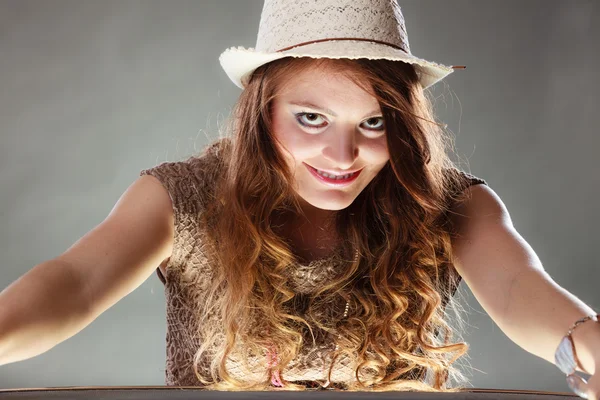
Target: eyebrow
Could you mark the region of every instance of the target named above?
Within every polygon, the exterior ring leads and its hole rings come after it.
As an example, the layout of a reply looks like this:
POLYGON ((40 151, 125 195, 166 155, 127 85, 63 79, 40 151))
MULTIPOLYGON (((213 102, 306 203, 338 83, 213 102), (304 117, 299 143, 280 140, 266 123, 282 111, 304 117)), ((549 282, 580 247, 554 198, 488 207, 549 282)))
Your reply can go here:
MULTIPOLYGON (((293 101, 288 104, 304 107, 310 108, 326 114, 333 115, 331 116, 337 117, 337 114, 333 111, 327 108, 323 108, 316 105, 310 102, 306 101, 293 101)), ((377 109, 365 114, 369 115, 381 113, 379 109, 377 109)))

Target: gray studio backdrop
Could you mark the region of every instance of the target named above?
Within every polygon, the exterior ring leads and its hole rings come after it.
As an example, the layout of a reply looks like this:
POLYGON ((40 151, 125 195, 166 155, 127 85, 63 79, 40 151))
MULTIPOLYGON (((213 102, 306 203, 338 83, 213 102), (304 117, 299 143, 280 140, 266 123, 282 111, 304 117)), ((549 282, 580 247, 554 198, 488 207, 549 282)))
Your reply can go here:
MULTIPOLYGON (((221 70, 217 58, 222 50, 233 45, 253 46, 262 4, 259 0, 135 1, 0 0, 0 290, 41 262, 56 256, 104 219, 125 189, 136 179, 141 169, 194 154, 217 135, 217 127, 240 93, 221 70)), ((554 279, 599 311, 600 307, 599 212, 600 177, 598 164, 600 97, 599 72, 600 4, 597 0, 478 1, 472 0, 404 0, 402 4, 413 54, 450 65, 468 65, 435 88, 437 112, 457 136, 456 148, 473 173, 485 179, 506 203, 517 229, 533 247, 554 279)), ((165 304, 162 284, 154 274, 145 283, 77 335, 37 358, 0 367, 1 388, 83 385, 163 385, 165 355, 165 304)), ((564 378, 553 365, 522 350, 505 337, 463 286, 469 316, 465 339, 469 342, 472 386, 479 387, 568 391, 564 378)))

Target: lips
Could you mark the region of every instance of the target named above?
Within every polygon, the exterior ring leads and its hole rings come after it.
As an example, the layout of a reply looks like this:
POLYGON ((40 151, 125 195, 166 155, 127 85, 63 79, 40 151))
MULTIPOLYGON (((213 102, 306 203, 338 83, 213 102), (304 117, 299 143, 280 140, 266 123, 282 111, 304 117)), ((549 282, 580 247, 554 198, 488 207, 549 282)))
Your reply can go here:
MULTIPOLYGON (((347 178, 343 179, 335 179, 329 178, 319 174, 318 170, 311 166, 305 164, 307 168, 311 173, 315 177, 322 182, 330 186, 338 186, 336 187, 348 185, 354 181, 361 173, 362 169, 355 172, 347 178)), ((324 171, 322 171, 328 173, 330 172, 324 171)))
POLYGON ((320 169, 310 166, 314 169, 315 169, 320 172, 326 173, 330 175, 339 176, 347 175, 356 173, 357 172, 361 170, 347 171, 335 171, 320 169))

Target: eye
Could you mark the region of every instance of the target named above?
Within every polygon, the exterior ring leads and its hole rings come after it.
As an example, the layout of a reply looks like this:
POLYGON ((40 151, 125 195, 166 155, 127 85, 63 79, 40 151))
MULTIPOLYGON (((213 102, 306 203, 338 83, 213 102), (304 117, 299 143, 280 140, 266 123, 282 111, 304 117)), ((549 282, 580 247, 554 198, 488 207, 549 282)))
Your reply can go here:
POLYGON ((384 130, 384 122, 383 117, 374 117, 368 119, 363 123, 367 125, 367 129, 373 130, 380 131, 384 130))
POLYGON ((310 128, 315 129, 324 127, 326 125, 326 121, 324 117, 320 114, 314 113, 300 112, 302 113, 295 114, 297 121, 303 126, 310 129, 310 128))

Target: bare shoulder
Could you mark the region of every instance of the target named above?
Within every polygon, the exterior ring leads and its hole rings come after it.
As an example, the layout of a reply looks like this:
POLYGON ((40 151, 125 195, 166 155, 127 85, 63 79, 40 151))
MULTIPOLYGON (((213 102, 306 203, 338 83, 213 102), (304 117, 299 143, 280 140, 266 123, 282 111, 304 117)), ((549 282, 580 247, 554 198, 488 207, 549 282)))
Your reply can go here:
POLYGON ((491 187, 484 185, 476 185, 466 189, 464 200, 455 206, 451 214, 456 234, 452 243, 453 251, 455 258, 455 267, 473 290, 483 291, 489 280, 497 276, 498 271, 503 271, 512 276, 528 269, 535 269, 540 268, 537 258, 532 248, 518 232, 514 226, 506 206, 498 194, 491 187))
POLYGON ((142 284, 162 262, 170 257, 173 244, 173 210, 170 196, 159 180, 152 176, 141 176, 126 189, 105 219, 87 233, 57 258, 70 263, 81 276, 86 286, 86 290, 91 306, 100 313, 142 284))
POLYGON ((463 200, 456 204, 449 214, 455 233, 453 240, 453 251, 458 260, 466 260, 471 258, 476 254, 488 253, 497 249, 499 244, 509 241, 514 241, 518 235, 514 227, 508 210, 501 198, 493 189, 486 185, 479 184, 468 187, 463 194, 463 200))
POLYGON ((465 189, 463 200, 455 205, 450 214, 454 225, 457 229, 459 236, 464 236, 469 234, 469 229, 473 229, 475 225, 494 223, 506 224, 512 226, 512 222, 506 206, 498 194, 491 188, 487 185, 480 184, 473 185, 465 189))

